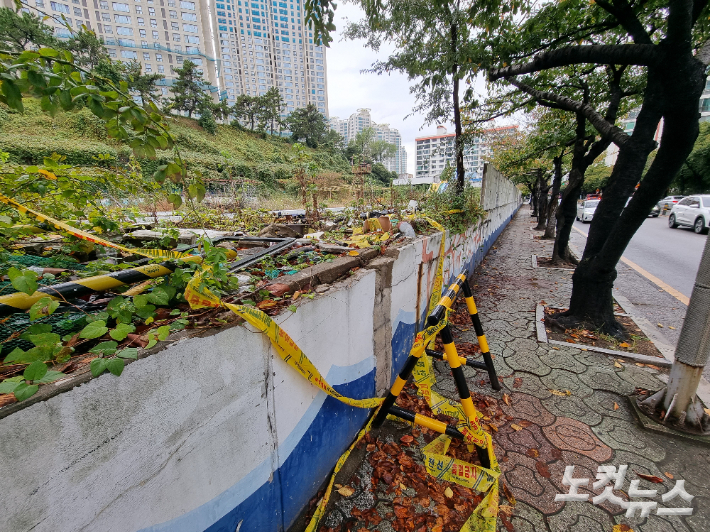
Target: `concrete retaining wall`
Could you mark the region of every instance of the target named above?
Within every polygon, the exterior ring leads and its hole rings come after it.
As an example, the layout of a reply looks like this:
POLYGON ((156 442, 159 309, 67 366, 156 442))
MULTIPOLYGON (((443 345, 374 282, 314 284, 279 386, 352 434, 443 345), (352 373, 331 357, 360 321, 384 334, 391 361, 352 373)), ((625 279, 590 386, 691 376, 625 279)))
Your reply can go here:
MULTIPOLYGON (((95 379, 72 377, 83 384, 59 393, 0 418, 0 477, 5 483, 0 495, 0 530, 44 532, 69 531, 274 531, 287 529, 329 474, 335 462, 367 419, 368 411, 348 407, 310 386, 275 355, 266 337, 245 326, 233 326, 203 337, 167 342, 163 350, 129 364, 120 378, 107 374, 95 379)), ((409 351, 415 332, 423 322, 439 255, 440 235, 433 235, 390 250, 312 300, 301 303, 296 313, 286 312, 276 319, 340 393, 357 398, 371 397, 386 390, 409 351)), ((468 261, 469 268, 476 266, 519 207, 519 200, 492 208, 486 221, 462 235, 447 236, 444 268, 447 281, 468 261)))

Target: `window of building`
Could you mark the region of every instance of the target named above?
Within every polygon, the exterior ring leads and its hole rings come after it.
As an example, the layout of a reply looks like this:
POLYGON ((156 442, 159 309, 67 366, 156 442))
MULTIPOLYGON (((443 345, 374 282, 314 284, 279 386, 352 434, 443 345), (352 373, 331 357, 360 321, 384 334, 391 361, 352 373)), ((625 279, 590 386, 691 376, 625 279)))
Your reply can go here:
POLYGON ((177 19, 177 12, 173 10, 170 10, 169 13, 170 18, 177 19))
POLYGON ((152 38, 156 40, 159 39, 159 32, 157 31, 152 31, 152 38))
POLYGON ((108 49, 108 53, 110 57, 115 58, 116 58, 116 50, 114 49, 108 49))
POLYGON ((80 8, 73 7, 74 16, 78 17, 82 17, 82 12, 80 8))
POLYGON ((151 16, 155 16, 155 8, 151 7, 148 8, 149 14, 151 16))
POLYGON ((152 72, 152 65, 148 64, 144 64, 144 69, 146 73, 152 72))
POLYGON ((157 28, 157 20, 155 19, 150 19, 150 24, 152 28, 157 28))
POLYGON ((128 4, 113 2, 112 7, 114 11, 126 12, 130 12, 130 10, 128 4))
POLYGON ((135 6, 135 11, 137 14, 141 14, 143 13, 142 6, 138 5, 139 6, 135 6))
POLYGON ((111 21, 110 14, 106 13, 101 13, 101 17, 103 21, 111 21))
POLYGON ((198 33, 198 28, 196 25, 188 24, 183 23, 183 31, 189 33, 198 33))
POLYGON ((68 5, 62 4, 55 2, 50 2, 51 9, 54 11, 66 14, 70 14, 70 10, 68 5))
POLYGON ((163 58, 162 54, 158 53, 156 53, 155 57, 157 62, 162 62, 163 60, 163 58))
POLYGON ((176 56, 176 60, 178 64, 182 64, 183 62, 183 57, 181 56, 176 56))
POLYGON ((109 5, 107 1, 101 0, 99 3, 101 9, 109 10, 109 5))
POLYGON ((108 34, 113 34, 113 30, 111 25, 104 24, 104 32, 108 34))
POLYGON ((121 57, 125 59, 137 59, 137 53, 134 51, 125 50, 121 50, 121 57))
POLYGON ((197 18, 196 13, 191 13, 181 12, 182 20, 189 21, 197 21, 197 18))
POLYGON ((193 44, 199 44, 200 42, 200 40, 198 36, 185 36, 185 42, 187 42, 193 44))
POLYGON ((164 73, 165 70, 163 65, 158 65, 158 72, 160 73, 164 73))
POLYGON ((141 17, 137 17, 137 22, 139 26, 144 26, 144 19, 141 17))
POLYGON ((179 31, 179 24, 176 22, 171 22, 171 28, 174 30, 179 31))
POLYGON ((180 3, 180 7, 183 9, 195 10, 195 3, 193 2, 185 1, 181 1, 180 3))
POLYGON ((142 29, 139 29, 139 36, 143 38, 146 38, 146 30, 142 29))
POLYGON ((114 21, 117 23, 128 24, 132 23, 131 22, 130 16, 114 14, 114 21))
POLYGON ((143 57, 144 61, 146 61, 150 60, 150 55, 151 54, 143 52, 143 57))
POLYGON ((133 29, 129 27, 117 26, 116 29, 116 33, 119 35, 123 35, 132 36, 133 34, 133 29))

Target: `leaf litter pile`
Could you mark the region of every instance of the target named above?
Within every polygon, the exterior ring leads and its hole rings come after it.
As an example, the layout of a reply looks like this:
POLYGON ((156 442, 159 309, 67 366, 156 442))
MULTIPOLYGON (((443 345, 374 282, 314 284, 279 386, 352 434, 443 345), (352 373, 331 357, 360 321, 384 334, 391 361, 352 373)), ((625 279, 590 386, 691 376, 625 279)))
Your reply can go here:
MULTIPOLYGON (((367 532, 389 529, 399 532, 458 532, 482 499, 483 494, 451 482, 439 480, 428 474, 423 464, 422 448, 440 435, 426 428, 395 421, 386 423, 382 428, 368 433, 357 446, 359 453, 351 455, 351 460, 358 456, 363 458, 356 471, 347 479, 337 477, 333 495, 318 532, 367 532)), ((402 407, 453 425, 456 420, 443 415, 434 416, 423 398, 417 395, 414 383, 408 382, 396 403, 402 407)), ((488 424, 483 427, 490 431, 497 431, 496 425, 510 420, 497 407, 496 401, 474 394, 474 402, 488 424)), ((447 455, 480 465, 476 453, 470 453, 462 440, 452 439, 447 455)), ((508 529, 514 499, 501 479, 501 502, 499 518, 508 529), (506 495, 511 504, 502 504, 506 495)), ((319 493, 311 502, 307 520, 323 494, 319 493)))
POLYGON ((601 334, 597 331, 582 328, 574 329, 564 329, 558 326, 554 315, 562 310, 545 307, 545 326, 548 339, 573 344, 603 348, 658 357, 664 357, 629 316, 616 316, 616 320, 622 325, 629 339, 623 340, 618 340, 610 336, 601 334))

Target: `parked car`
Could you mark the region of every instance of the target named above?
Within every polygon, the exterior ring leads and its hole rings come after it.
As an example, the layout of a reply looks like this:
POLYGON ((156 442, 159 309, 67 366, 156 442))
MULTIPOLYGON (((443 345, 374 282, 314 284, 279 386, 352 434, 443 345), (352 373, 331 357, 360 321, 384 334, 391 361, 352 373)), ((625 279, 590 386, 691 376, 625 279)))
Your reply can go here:
MULTIPOLYGON (((655 204, 648 215, 648 216, 653 217, 658 217, 660 213, 660 209, 659 204, 655 204)), ((630 197, 629 197, 624 207, 628 206, 628 205, 632 198, 630 197)))
POLYGON ((668 222, 670 228, 676 228, 680 225, 688 226, 692 227, 695 233, 702 234, 707 233, 710 222, 710 195, 697 195, 686 197, 680 200, 671 210, 668 222))
POLYGON ((578 203, 577 209, 577 213, 576 218, 584 223, 591 222, 592 218, 593 220, 594 213, 600 201, 601 200, 587 200, 578 203))
POLYGON ((662 199, 658 204, 660 210, 662 211, 665 209, 670 210, 676 204, 686 196, 680 195, 676 195, 674 196, 668 196, 662 199))

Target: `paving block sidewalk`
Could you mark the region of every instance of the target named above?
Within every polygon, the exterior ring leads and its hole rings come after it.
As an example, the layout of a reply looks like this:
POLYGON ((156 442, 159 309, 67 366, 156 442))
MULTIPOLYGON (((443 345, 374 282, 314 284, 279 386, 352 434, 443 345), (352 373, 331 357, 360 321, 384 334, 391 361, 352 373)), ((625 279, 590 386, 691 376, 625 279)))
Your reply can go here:
MULTIPOLYGON (((627 397, 638 388, 657 390, 664 384, 657 378, 668 370, 656 370, 629 362, 618 363, 611 357, 576 348, 537 343, 535 328, 535 306, 542 301, 555 306, 567 306, 571 289, 571 271, 532 268, 531 254, 545 255, 548 244, 534 240, 529 208, 524 205, 488 254, 471 282, 494 362, 504 389, 494 393, 485 374, 465 367, 468 384, 479 404, 484 400, 497 430, 492 433, 495 451, 503 472, 503 480, 517 500, 511 516, 498 520, 498 530, 524 532, 543 531, 608 532, 632 529, 637 532, 710 531, 710 447, 644 430, 637 423, 627 397), (629 465, 621 490, 613 492, 625 500, 631 480, 640 479, 640 489, 659 490, 655 500, 660 507, 693 507, 692 516, 658 516, 653 509, 648 518, 625 518, 626 510, 608 501, 595 506, 590 499, 603 491, 592 489, 599 465, 629 465), (563 472, 568 465, 575 465, 574 477, 590 478, 589 488, 579 492, 591 494, 588 502, 555 502, 555 495, 569 492, 569 488, 562 485, 563 472), (685 480, 685 490, 694 497, 689 505, 679 497, 662 503, 661 495, 672 489, 679 478, 685 480), (658 476, 665 481, 657 485, 639 478, 636 473, 658 476), (554 394, 569 389, 570 395, 554 394)), ((381 481, 372 483, 371 455, 374 445, 354 452, 335 482, 355 489, 351 496, 333 495, 320 530, 358 531, 427 530, 434 528, 414 519, 398 520, 395 508, 411 499, 415 507, 410 516, 436 516, 446 509, 432 500, 430 506, 423 507, 427 500, 405 481, 396 495, 381 481), (378 519, 362 519, 362 515, 375 509, 378 519)), ((398 444, 402 435, 412 434, 412 428, 390 421, 372 435, 382 442, 398 444)), ((439 392, 457 399, 453 378, 443 363, 434 362, 439 392)), ((415 431, 417 445, 405 453, 420 465, 425 439, 415 431)), ((456 343, 477 343, 473 330, 460 326, 456 343)), ((468 514, 456 519, 448 519, 439 530, 457 530, 468 514)))

